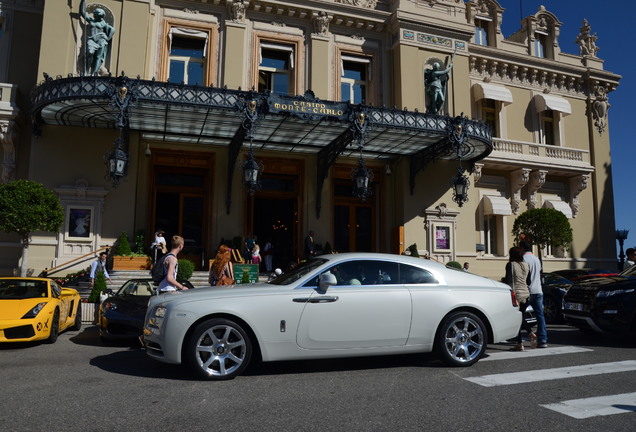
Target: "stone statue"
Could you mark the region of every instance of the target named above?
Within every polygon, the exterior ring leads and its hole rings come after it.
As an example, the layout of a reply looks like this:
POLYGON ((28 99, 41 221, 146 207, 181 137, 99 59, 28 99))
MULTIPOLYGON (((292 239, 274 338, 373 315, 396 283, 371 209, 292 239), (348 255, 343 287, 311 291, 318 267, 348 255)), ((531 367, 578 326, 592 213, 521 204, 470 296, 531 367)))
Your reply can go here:
POLYGON ((84 75, 97 75, 102 67, 107 56, 110 43, 115 31, 114 27, 104 20, 106 13, 102 8, 96 8, 93 12, 92 18, 86 11, 85 0, 81 0, 80 5, 80 13, 85 19, 87 24, 86 29, 88 33, 84 50, 85 59, 84 60, 84 75))
POLYGON ((438 114, 443 106, 446 98, 446 82, 452 68, 453 62, 453 58, 448 66, 445 70, 440 70, 440 62, 436 61, 432 64, 432 69, 427 69, 425 73, 426 94, 427 92, 429 99, 427 106, 427 112, 433 114, 438 114))
POLYGON ((590 25, 585 18, 583 21, 582 27, 580 27, 580 33, 577 37, 575 41, 579 46, 580 54, 582 56, 590 56, 595 57, 599 49, 596 43, 598 38, 596 33, 592 34, 590 25))

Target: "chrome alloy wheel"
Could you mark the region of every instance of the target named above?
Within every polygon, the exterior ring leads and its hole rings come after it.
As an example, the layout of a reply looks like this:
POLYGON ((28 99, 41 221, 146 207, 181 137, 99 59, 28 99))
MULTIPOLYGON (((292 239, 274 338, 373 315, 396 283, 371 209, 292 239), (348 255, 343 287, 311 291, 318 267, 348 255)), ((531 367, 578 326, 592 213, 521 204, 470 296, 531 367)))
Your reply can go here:
POLYGON ((454 366, 468 366, 476 362, 485 353, 486 341, 485 328, 483 322, 475 315, 469 312, 458 312, 449 316, 444 322, 438 342, 438 348, 441 350, 442 358, 447 364, 454 366))
POLYGON ((191 352, 194 356, 194 361, 198 374, 209 379, 229 379, 235 377, 247 366, 251 353, 251 344, 242 328, 232 321, 221 319, 214 319, 205 322, 198 326, 193 335, 195 342, 191 352))

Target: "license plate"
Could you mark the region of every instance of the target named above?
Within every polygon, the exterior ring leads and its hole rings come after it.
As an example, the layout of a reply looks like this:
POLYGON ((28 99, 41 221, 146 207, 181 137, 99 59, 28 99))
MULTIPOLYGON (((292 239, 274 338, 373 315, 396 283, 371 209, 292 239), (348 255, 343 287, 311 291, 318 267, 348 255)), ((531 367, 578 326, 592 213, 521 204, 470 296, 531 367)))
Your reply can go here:
POLYGON ((584 304, 578 303, 565 303, 564 306, 565 309, 570 310, 580 311, 584 311, 584 304))

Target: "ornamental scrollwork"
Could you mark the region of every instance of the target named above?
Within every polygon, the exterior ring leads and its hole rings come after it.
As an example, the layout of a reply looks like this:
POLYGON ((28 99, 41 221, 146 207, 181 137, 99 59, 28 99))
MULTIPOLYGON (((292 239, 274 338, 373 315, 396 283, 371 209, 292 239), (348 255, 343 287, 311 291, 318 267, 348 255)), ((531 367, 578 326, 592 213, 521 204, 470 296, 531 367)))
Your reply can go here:
POLYGON ((361 7, 375 9, 377 5, 378 1, 379 0, 333 0, 337 3, 339 3, 361 7))

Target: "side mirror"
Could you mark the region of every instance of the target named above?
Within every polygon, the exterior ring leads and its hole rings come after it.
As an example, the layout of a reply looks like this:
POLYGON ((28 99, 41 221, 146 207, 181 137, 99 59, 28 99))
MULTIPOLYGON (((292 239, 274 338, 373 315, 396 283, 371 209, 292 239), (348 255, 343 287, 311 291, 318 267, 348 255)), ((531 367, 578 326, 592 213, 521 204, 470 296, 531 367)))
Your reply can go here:
POLYGON ((319 287, 321 291, 327 291, 327 290, 330 286, 337 285, 337 280, 335 275, 329 272, 326 272, 322 274, 321 273, 319 283, 319 287))

